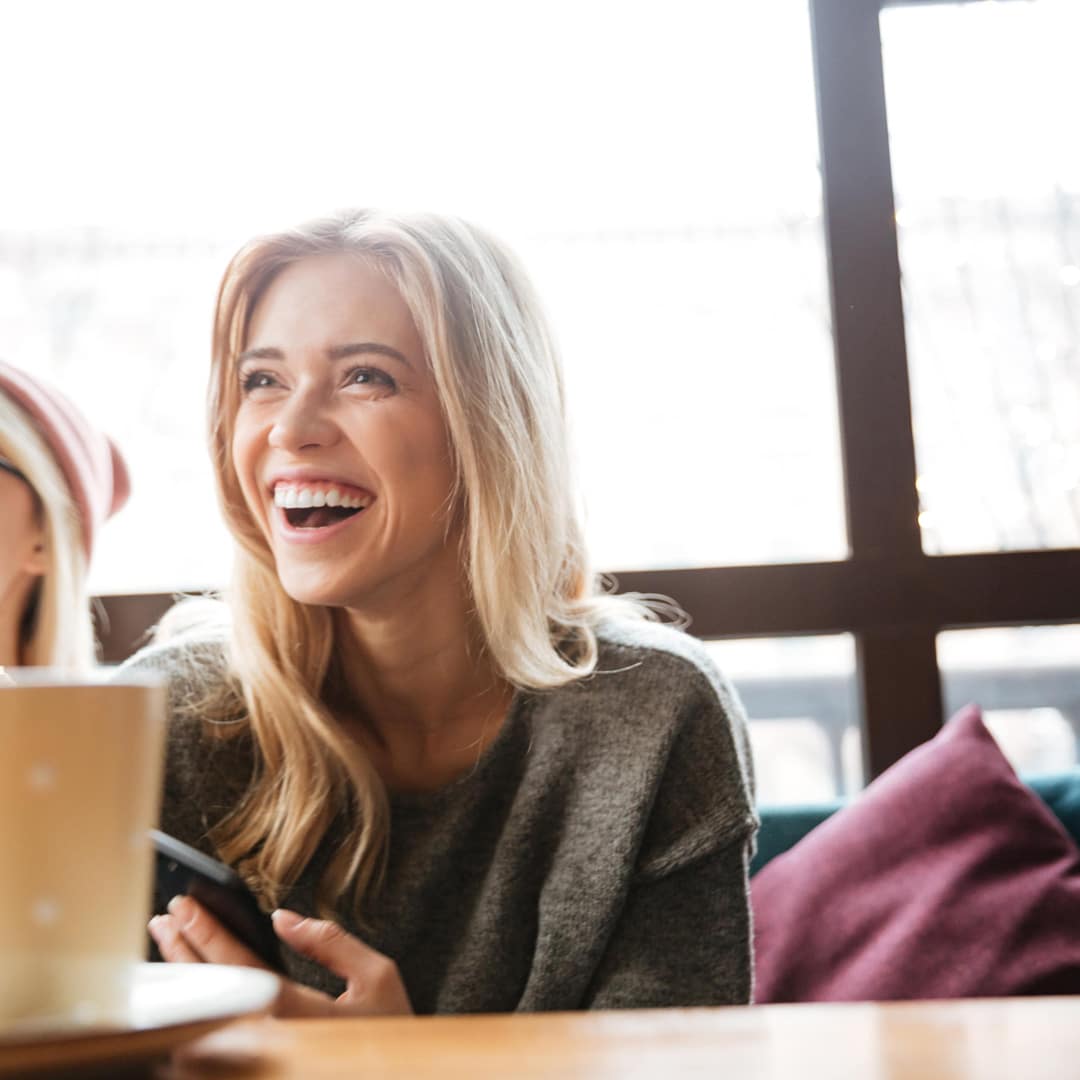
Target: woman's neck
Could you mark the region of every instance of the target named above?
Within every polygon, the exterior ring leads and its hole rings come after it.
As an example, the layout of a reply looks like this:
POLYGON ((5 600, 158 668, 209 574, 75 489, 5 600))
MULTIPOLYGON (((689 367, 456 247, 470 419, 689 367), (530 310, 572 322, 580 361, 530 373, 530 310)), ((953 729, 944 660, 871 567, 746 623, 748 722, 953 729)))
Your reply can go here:
POLYGON ((349 614, 342 657, 350 690, 373 720, 383 716, 430 733, 443 727, 474 698, 487 696, 503 682, 482 644, 481 634, 461 613, 446 611, 418 620, 403 618, 376 625, 349 614))
POLYGON ((483 644, 480 630, 464 601, 456 605, 445 598, 439 608, 398 612, 393 619, 378 620, 348 611, 342 639, 342 662, 351 697, 358 705, 362 720, 357 729, 389 787, 401 789, 437 788, 469 768, 501 730, 514 690, 499 673, 483 644))

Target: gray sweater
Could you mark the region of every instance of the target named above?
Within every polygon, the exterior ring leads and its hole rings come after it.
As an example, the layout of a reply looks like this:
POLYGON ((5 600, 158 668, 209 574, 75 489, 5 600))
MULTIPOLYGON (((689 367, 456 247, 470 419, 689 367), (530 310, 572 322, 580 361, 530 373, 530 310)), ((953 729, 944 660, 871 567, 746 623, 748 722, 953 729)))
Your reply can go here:
MULTIPOLYGON (((396 960, 416 1012, 489 1012, 747 1003, 753 994, 747 872, 756 826, 745 721, 737 699, 698 641, 671 628, 635 621, 602 629, 598 673, 554 691, 517 693, 504 726, 472 771, 434 793, 391 793, 391 827, 386 884, 368 911, 367 943, 396 960)), ((200 720, 175 712, 170 725, 162 829, 214 855, 207 831, 233 807, 252 768, 253 745, 246 736, 225 741, 205 738, 200 720)), ((143 650, 129 665, 169 673, 174 703, 191 694, 190 680, 224 678, 222 642, 186 638, 143 650)), ((304 914, 314 914, 315 885, 343 833, 339 821, 282 904, 304 914)), ((337 977, 292 953, 287 956, 291 977, 332 993, 344 989, 337 977)), ((357 932, 347 909, 337 919, 349 932, 357 932)))

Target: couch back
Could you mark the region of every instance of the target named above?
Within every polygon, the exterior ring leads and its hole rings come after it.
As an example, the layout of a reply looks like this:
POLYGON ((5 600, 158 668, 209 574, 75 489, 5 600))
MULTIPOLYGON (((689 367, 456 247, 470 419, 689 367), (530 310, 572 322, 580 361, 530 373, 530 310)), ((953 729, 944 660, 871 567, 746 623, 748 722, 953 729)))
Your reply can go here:
MULTIPOLYGON (((757 844, 757 852, 750 869, 752 876, 773 858, 787 850, 849 801, 841 799, 823 803, 759 807, 761 823, 757 844)), ((1080 844, 1080 767, 1066 772, 1023 778, 1033 791, 1048 805, 1077 843, 1080 844)))

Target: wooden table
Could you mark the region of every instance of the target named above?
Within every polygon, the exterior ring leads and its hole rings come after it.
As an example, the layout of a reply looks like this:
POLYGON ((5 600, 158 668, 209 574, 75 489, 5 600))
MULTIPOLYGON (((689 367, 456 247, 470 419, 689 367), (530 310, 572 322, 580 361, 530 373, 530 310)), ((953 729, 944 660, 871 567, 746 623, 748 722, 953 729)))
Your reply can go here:
POLYGON ((278 1080, 356 1077, 366 1080, 457 1080, 461 1078, 614 1080, 692 1077, 785 1080, 1027 1080, 1080 1078, 1080 997, 888 1004, 766 1006, 739 1008, 503 1016, 239 1022, 191 1046, 171 1067, 157 1074, 170 1080, 278 1080))

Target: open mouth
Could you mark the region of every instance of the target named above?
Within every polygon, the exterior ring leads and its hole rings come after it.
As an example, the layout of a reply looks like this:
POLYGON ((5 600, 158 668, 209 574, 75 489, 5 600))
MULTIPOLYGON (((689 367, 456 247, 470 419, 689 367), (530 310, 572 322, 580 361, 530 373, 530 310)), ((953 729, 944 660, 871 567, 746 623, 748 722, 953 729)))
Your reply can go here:
POLYGON ((362 512, 362 508, 330 507, 310 508, 288 508, 284 510, 285 517, 291 527, 303 529, 313 529, 324 528, 338 523, 362 512))
POLYGON ((275 506, 281 509, 289 526, 295 529, 318 529, 331 527, 363 512, 371 503, 373 496, 368 492, 327 483, 312 484, 280 483, 274 487, 273 497, 275 506))

